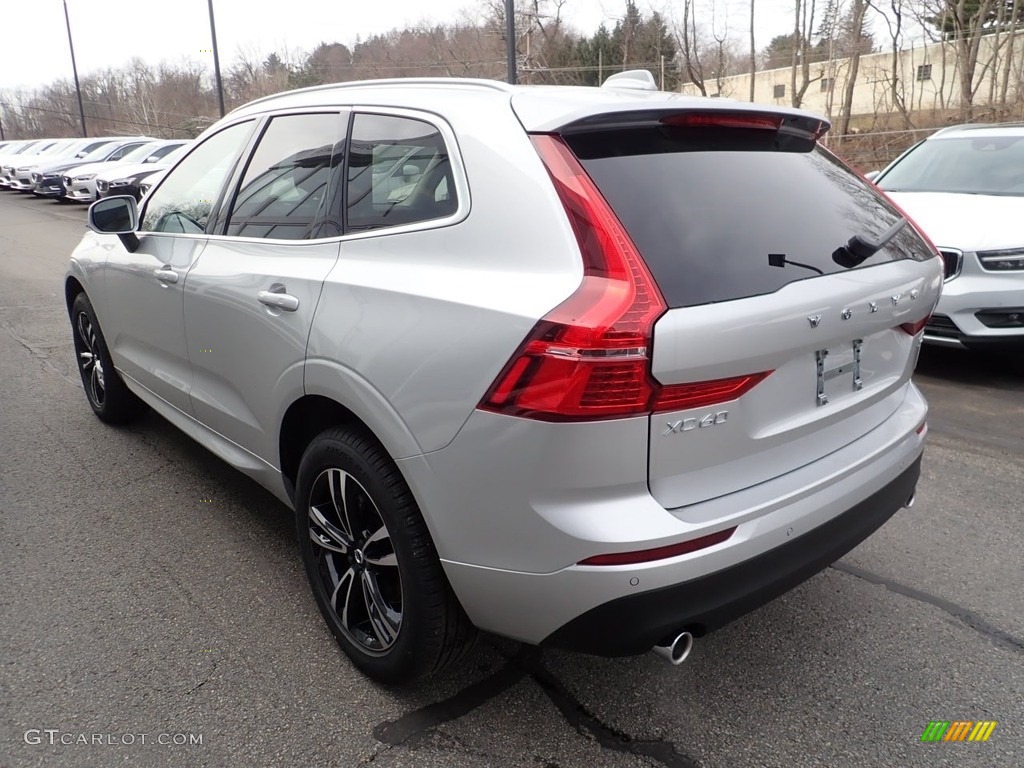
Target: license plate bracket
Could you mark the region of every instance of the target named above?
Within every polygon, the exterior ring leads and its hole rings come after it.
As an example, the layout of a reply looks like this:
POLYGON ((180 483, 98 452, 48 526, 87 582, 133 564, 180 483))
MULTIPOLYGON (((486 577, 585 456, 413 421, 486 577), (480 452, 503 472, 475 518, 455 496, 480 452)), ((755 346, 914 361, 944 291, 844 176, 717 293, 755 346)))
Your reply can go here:
POLYGON ((825 388, 826 382, 845 375, 852 375, 852 391, 856 392, 863 389, 863 381, 861 375, 861 353, 863 345, 863 339, 854 339, 851 343, 852 359, 846 354, 842 355, 846 358, 842 364, 832 368, 826 368, 826 361, 830 353, 829 349, 823 349, 815 351, 816 371, 816 405, 820 407, 829 403, 829 398, 825 388))

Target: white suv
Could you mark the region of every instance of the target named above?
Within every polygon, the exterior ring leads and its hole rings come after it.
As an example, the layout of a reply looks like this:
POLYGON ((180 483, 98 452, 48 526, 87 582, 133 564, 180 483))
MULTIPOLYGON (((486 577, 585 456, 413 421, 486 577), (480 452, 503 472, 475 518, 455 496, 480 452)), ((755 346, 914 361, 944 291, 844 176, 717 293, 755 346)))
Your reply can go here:
POLYGON ((381 681, 400 682, 431 672, 460 655, 473 626, 531 643, 611 656, 653 649, 679 663, 697 637, 768 601, 840 558, 913 498, 924 444, 927 406, 911 380, 924 326, 942 287, 941 261, 895 206, 816 142, 828 123, 801 111, 622 88, 517 87, 490 81, 443 79, 349 83, 282 94, 242 106, 205 132, 142 201, 112 196, 91 206, 90 230, 72 256, 65 289, 81 374, 92 409, 106 422, 124 421, 147 404, 220 457, 266 486, 294 511, 299 543, 317 604, 339 643, 360 668, 381 681))
POLYGON ((924 330, 926 343, 1008 352, 1019 357, 1024 351, 1024 203, 1024 126, 1018 125, 962 125, 941 130, 908 150, 877 177, 876 182, 915 220, 938 247, 944 260, 946 283, 936 311, 924 330))

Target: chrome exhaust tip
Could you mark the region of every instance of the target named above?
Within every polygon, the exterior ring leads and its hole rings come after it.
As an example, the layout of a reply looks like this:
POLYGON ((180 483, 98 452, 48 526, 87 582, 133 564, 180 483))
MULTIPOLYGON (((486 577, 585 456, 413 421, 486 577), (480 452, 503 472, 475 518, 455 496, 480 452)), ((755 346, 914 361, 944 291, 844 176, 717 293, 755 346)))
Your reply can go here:
POLYGON ((664 646, 660 645, 653 648, 653 652, 673 665, 681 665, 689 655, 692 649, 694 640, 693 635, 689 632, 684 631, 674 638, 670 644, 664 646))
POLYGON ((912 494, 905 502, 903 506, 904 508, 908 509, 913 507, 916 499, 916 494, 912 494))

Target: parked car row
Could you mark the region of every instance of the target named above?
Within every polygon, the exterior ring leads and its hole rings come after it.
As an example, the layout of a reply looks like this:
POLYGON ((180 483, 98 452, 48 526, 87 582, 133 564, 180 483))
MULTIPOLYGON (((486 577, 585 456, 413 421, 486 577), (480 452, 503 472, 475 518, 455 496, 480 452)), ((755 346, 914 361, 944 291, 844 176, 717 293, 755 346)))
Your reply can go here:
POLYGON ((175 153, 188 145, 187 140, 161 140, 143 136, 78 139, 48 139, 11 141, 0 144, 0 188, 31 193, 36 196, 88 203, 109 195, 129 194, 141 199, 140 181, 168 167, 179 157, 175 153))

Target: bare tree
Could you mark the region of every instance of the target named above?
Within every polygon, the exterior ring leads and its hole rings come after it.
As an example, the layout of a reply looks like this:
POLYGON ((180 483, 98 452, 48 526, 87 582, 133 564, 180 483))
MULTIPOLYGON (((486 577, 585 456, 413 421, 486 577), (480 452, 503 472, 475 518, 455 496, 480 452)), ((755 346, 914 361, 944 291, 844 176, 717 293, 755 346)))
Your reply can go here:
POLYGON ((821 79, 823 75, 819 73, 818 77, 811 78, 811 49, 810 40, 813 33, 816 7, 816 0, 795 0, 794 11, 794 43, 792 51, 791 78, 791 102, 794 107, 800 107, 809 85, 821 79))
POLYGON ((850 16, 853 52, 850 58, 849 70, 845 86, 842 106, 840 112, 839 135, 845 135, 849 132, 854 93, 858 74, 861 55, 863 34, 866 12, 868 7, 867 0, 852 0, 852 6, 850 16))

